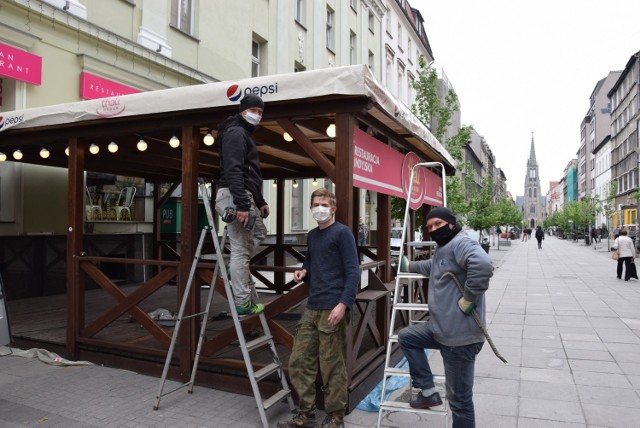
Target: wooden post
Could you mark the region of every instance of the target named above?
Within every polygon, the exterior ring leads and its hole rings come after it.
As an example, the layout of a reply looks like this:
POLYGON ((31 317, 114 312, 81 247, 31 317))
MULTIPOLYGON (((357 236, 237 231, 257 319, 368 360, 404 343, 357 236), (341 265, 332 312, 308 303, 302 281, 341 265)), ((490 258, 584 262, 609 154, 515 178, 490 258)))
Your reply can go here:
POLYGON ((377 241, 377 250, 378 260, 383 261, 387 261, 381 272, 381 280, 386 283, 392 280, 392 271, 390 265, 390 236, 391 230, 390 226, 391 222, 390 209, 390 196, 381 193, 377 193, 377 228, 378 232, 377 241))
MULTIPOLYGON (((286 254, 284 250, 284 232, 285 228, 284 223, 285 202, 284 204, 285 195, 284 188, 285 182, 282 178, 277 180, 276 198, 276 209, 274 214, 273 211, 270 215, 276 215, 276 247, 274 251, 274 266, 285 266, 286 258, 286 254)), ((285 284, 285 272, 274 272, 274 285, 277 287, 283 287, 285 284)))
POLYGON ((345 113, 341 113, 336 116, 335 171, 336 178, 335 183, 335 190, 337 205, 336 220, 352 228, 353 214, 353 202, 352 198, 353 178, 353 155, 354 151, 353 132, 353 127, 354 121, 352 115, 345 113))
MULTIPOLYGON (((179 305, 187 284, 189 272, 194 259, 197 241, 198 185, 197 187, 199 152, 199 129, 186 126, 182 129, 182 177, 181 200, 181 230, 180 259, 178 279, 178 305, 179 305)), ((195 317, 190 319, 180 330, 178 340, 180 375, 183 380, 187 380, 190 376, 192 367, 192 355, 195 350, 196 337, 194 336, 198 330, 195 317)), ((187 313, 192 314, 199 311, 199 293, 194 292, 198 287, 192 287, 187 306, 187 313)))
POLYGON ((68 180, 68 219, 67 242, 67 342, 66 346, 70 358, 76 361, 79 357, 78 340, 84 324, 84 286, 77 264, 76 258, 82 252, 84 218, 84 170, 85 148, 79 143, 77 138, 73 137, 69 139, 68 180))

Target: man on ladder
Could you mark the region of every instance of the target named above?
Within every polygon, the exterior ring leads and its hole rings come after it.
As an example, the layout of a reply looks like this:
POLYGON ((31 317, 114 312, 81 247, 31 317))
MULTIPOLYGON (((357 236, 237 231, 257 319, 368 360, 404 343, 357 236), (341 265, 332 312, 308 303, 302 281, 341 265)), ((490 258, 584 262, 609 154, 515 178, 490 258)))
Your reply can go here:
POLYGON ((421 390, 416 398, 409 403, 412 408, 425 409, 441 405, 442 400, 434 385, 433 376, 424 349, 439 349, 444 362, 446 397, 452 410, 453 428, 475 427, 475 417, 473 400, 474 369, 476 356, 482 348, 485 336, 471 315, 477 310, 482 324, 485 325, 485 294, 494 270, 490 258, 478 243, 462 232, 453 212, 446 208, 434 208, 427 214, 427 229, 437 246, 432 259, 412 263, 403 257, 400 266, 401 271, 418 273, 429 277, 428 297, 430 316, 427 323, 414 324, 401 330, 398 335, 398 342, 408 361, 413 386, 421 390))
POLYGON ((269 207, 262 195, 262 179, 258 152, 253 134, 262 117, 265 102, 259 97, 249 93, 243 97, 240 103, 239 113, 226 119, 219 127, 218 134, 221 172, 216 200, 216 208, 223 221, 227 222, 228 237, 231 245, 231 256, 228 268, 236 307, 239 315, 253 315, 261 313, 264 309, 264 305, 259 303, 252 276, 249 267, 255 244, 254 239, 259 241, 265 238, 266 232, 262 219, 269 215, 269 207))

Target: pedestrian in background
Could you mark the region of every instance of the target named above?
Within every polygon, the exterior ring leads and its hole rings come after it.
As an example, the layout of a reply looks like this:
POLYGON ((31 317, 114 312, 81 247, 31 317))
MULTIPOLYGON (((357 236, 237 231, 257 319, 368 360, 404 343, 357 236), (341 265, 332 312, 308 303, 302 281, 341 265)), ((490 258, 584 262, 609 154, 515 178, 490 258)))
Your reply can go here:
POLYGON ((406 272, 416 272, 429 277, 428 296, 430 317, 427 322, 414 324, 401 330, 398 336, 399 345, 407 358, 413 386, 420 390, 416 399, 410 401, 410 407, 424 409, 442 405, 442 400, 434 385, 433 376, 424 349, 438 349, 443 359, 445 374, 446 397, 452 412, 453 428, 475 427, 475 413, 473 399, 475 360, 483 345, 485 339, 483 333, 471 315, 475 309, 481 321, 485 325, 485 293, 489 286, 489 281, 493 274, 491 259, 478 243, 461 230, 452 211, 446 208, 434 208, 427 214, 427 229, 437 245, 433 257, 429 260, 410 262, 403 256, 399 270, 406 272), (463 287, 462 295, 454 280, 447 273, 454 275, 463 287))
MULTIPOLYGON (((635 259, 635 247, 632 239, 628 237, 628 231, 624 228, 619 229, 619 235, 614 242, 611 248, 619 251, 619 257, 617 261, 617 278, 622 279, 622 267, 624 262, 625 268, 625 276, 624 280, 627 281, 632 277, 632 270, 635 270, 634 257, 635 259), (634 264, 633 269, 630 264, 634 264)), ((637 280, 637 272, 635 276, 637 280)))
POLYGON ((538 249, 541 249, 541 245, 543 239, 544 241, 544 233, 541 227, 542 226, 537 226, 535 237, 538 243, 538 249))
POLYGON ((322 424, 321 428, 336 428, 345 426, 343 420, 347 406, 347 328, 350 322, 351 313, 360 279, 357 249, 352 231, 344 225, 335 221, 336 203, 335 195, 323 187, 311 194, 311 213, 319 225, 308 233, 308 251, 301 270, 296 270, 293 275, 295 281, 304 280, 309 283, 309 295, 306 308, 296 328, 293 348, 289 361, 289 373, 292 384, 299 396, 299 409, 292 419, 278 423, 278 428, 315 427, 316 395, 316 381, 319 364, 324 394, 324 406, 327 416, 322 424))
MULTIPOLYGON (((359 219, 358 232, 358 244, 360 247, 364 247, 366 245, 366 241, 368 230, 367 226, 363 220, 361 216, 359 219)), ((362 263, 364 260, 364 256, 362 252, 362 250, 359 251, 360 262, 362 263)))

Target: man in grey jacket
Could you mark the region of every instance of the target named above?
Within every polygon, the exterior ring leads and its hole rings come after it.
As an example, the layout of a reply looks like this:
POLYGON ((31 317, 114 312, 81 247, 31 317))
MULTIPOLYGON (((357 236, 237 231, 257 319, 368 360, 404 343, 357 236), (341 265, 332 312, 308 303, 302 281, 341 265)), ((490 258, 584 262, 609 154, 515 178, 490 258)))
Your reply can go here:
POLYGON ((484 325, 485 322, 485 294, 494 270, 490 258, 480 245, 461 230, 452 211, 446 208, 434 208, 427 216, 427 229, 437 246, 431 260, 412 262, 403 259, 400 267, 401 271, 418 273, 429 276, 428 298, 429 314, 428 322, 415 324, 401 330, 398 337, 400 346, 408 360, 413 386, 421 390, 416 398, 410 402, 411 407, 424 409, 442 405, 442 400, 434 385, 433 376, 424 349, 439 349, 444 362, 446 395, 452 412, 453 428, 475 427, 473 392, 475 359, 484 344, 484 335, 470 314, 476 309, 484 325), (462 295, 452 277, 446 273, 453 274, 463 288, 462 295))

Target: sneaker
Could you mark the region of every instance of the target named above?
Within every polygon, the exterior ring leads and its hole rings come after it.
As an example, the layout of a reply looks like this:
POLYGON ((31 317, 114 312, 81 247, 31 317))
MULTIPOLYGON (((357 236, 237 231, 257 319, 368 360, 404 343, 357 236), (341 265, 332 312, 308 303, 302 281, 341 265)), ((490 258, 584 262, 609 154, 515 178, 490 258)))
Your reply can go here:
POLYGON ((436 392, 427 397, 422 396, 422 391, 420 391, 416 399, 410 402, 410 407, 415 408, 422 409, 426 409, 442 405, 443 403, 440 396, 438 392, 436 392))
POLYGON ((337 416, 327 415, 323 421, 321 425, 321 428, 344 428, 344 423, 342 418, 337 416))
POLYGON ((278 422, 277 427, 280 428, 301 428, 299 427, 311 428, 315 427, 315 414, 307 414, 299 411, 294 414, 293 418, 289 420, 278 422))
POLYGON ((249 300, 245 304, 240 306, 236 306, 236 308, 238 315, 256 315, 262 313, 264 310, 264 305, 260 303, 256 304, 249 300))

